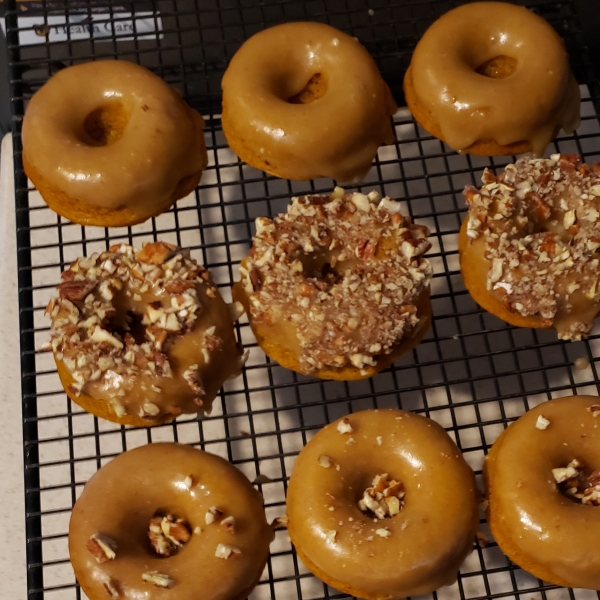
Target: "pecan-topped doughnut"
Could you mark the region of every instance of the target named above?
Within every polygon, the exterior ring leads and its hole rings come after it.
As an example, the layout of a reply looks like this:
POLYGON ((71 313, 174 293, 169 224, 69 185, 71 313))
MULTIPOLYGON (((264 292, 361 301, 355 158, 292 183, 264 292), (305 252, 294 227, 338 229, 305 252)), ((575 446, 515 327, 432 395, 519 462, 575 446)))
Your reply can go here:
POLYGON ((257 230, 249 256, 242 261, 240 282, 234 286, 234 295, 245 307, 258 342, 267 355, 292 370, 326 379, 348 380, 370 377, 389 365, 401 354, 411 349, 419 343, 430 325, 429 285, 432 269, 424 254, 430 247, 427 228, 400 214, 400 203, 377 193, 347 193, 337 187, 331 195, 316 195, 293 198, 287 212, 272 219, 257 218, 257 230))
POLYGON ((472 548, 478 525, 478 493, 473 472, 455 444, 441 426, 429 419, 413 413, 388 409, 362 411, 336 421, 323 428, 309 441, 296 460, 290 480, 286 502, 289 534, 299 556, 310 570, 329 585, 351 595, 372 600, 384 600, 424 594, 455 581, 459 567, 472 548))
POLYGON ((50 346, 54 353, 59 375, 69 397, 91 413, 122 424, 144 426, 168 422, 183 413, 210 412, 213 399, 225 380, 240 373, 243 360, 235 339, 232 323, 239 315, 234 306, 226 306, 207 269, 189 257, 189 252, 163 242, 146 244, 140 251, 124 244, 114 246, 105 252, 76 260, 62 275, 62 283, 58 286, 59 297, 51 300, 46 310, 52 321, 50 346))
POLYGON ((30 100, 23 121, 23 163, 26 172, 48 205, 59 214, 81 225, 124 226, 142 222, 167 210, 176 200, 189 194, 196 186, 208 162, 203 132, 204 122, 200 114, 188 106, 177 92, 162 79, 143 67, 124 60, 101 60, 68 67, 55 74, 30 100))
POLYGON ((274 531, 266 522, 262 497, 239 470, 222 458, 185 445, 170 443, 159 443, 143 446, 123 453, 104 466, 88 481, 73 509, 69 527, 69 554, 77 579, 90 600, 244 600, 258 582, 266 562, 274 531))
POLYGON ((587 336, 600 309, 600 211, 600 165, 589 166, 580 163, 579 155, 555 155, 547 159, 520 159, 497 177, 486 169, 482 178, 484 184, 480 190, 467 185, 464 192, 469 208, 468 216, 462 224, 459 240, 460 261, 464 282, 473 297, 483 308, 515 326, 546 328, 554 327, 561 339, 579 340, 587 336))
POLYGON ((392 143, 395 137, 391 119, 397 108, 389 88, 382 78, 374 60, 356 38, 326 24, 314 22, 290 22, 271 27, 254 35, 243 44, 233 57, 222 79, 223 100, 222 125, 228 144, 239 157, 250 165, 282 178, 301 180, 328 177, 344 182, 361 180, 368 171, 380 145, 392 143))
POLYGON ((506 2, 471 2, 449 11, 430 26, 417 45, 405 76, 404 87, 407 104, 416 120, 428 131, 456 150, 477 155, 512 155, 531 151, 541 156, 549 143, 563 127, 569 134, 576 129, 580 120, 580 94, 578 85, 570 69, 568 56, 561 38, 549 23, 526 8, 506 2))
POLYGON ((600 590, 600 555, 597 550, 600 533, 600 398, 593 396, 574 396, 550 400, 538 405, 509 426, 494 443, 484 464, 484 477, 488 502, 487 517, 493 537, 504 553, 522 568, 539 578, 561 586, 600 590))

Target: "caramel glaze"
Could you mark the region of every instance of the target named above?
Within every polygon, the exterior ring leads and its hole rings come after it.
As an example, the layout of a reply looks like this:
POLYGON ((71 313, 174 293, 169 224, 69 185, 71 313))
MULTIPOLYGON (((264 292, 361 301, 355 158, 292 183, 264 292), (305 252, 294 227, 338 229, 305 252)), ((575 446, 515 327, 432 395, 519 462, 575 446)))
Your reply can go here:
POLYGON ((559 585, 600 590, 600 556, 596 550, 600 529, 600 507, 577 504, 559 492, 551 469, 563 467, 575 458, 583 461, 591 471, 600 469, 600 418, 589 409, 598 403, 600 398, 591 396, 575 396, 551 400, 538 405, 508 427, 494 444, 487 458, 484 472, 489 503, 488 520, 493 535, 503 552, 521 567, 540 578, 559 585), (535 427, 540 415, 551 422, 544 431, 535 427))
POLYGON ((379 600, 424 594, 455 581, 460 564, 471 549, 478 524, 477 509, 478 494, 473 473, 452 440, 436 422, 418 415, 396 410, 368 410, 347 416, 352 432, 343 434, 338 429, 341 419, 325 427, 315 435, 301 452, 295 464, 289 484, 287 502, 288 528, 292 541, 308 567, 329 585, 358 597, 379 600), (404 484, 405 504, 400 513, 393 517, 376 521, 360 511, 358 501, 375 476, 384 473, 404 484), (324 468, 318 459, 324 455, 331 458, 331 466, 324 468), (392 535, 383 538, 375 532, 386 527, 392 535))
POLYGON ((272 27, 255 35, 245 42, 232 59, 223 78, 223 129, 229 145, 247 163, 283 178, 305 180, 325 176, 341 181, 361 180, 369 169, 379 146, 383 143, 392 143, 395 139, 390 120, 396 109, 390 90, 383 80, 373 59, 356 39, 328 25, 317 23, 293 22, 272 27), (318 93, 301 94, 309 83, 313 82, 319 74, 318 93), (312 102, 302 102, 307 95, 312 102))
POLYGON ((455 150, 466 151, 477 141, 493 141, 502 146, 528 141, 535 155, 542 155, 547 145, 561 128, 570 133, 577 128, 580 118, 580 95, 578 85, 571 72, 566 51, 560 37, 546 21, 525 8, 502 2, 475 2, 454 9, 442 16, 427 30, 415 49, 410 68, 410 80, 418 101, 422 103, 441 131, 443 140, 455 150), (514 71, 504 78, 487 77, 477 72, 478 67, 497 57, 506 56, 516 61, 514 71))
POLYGON ((108 219, 112 212, 128 208, 123 214, 131 221, 140 221, 166 209, 179 197, 177 190, 189 191, 188 179, 192 178, 194 187, 207 163, 202 117, 188 106, 174 90, 160 78, 144 68, 129 62, 113 60, 92 62, 70 67, 57 73, 33 96, 27 108, 23 123, 23 144, 27 173, 40 190, 43 196, 56 195, 53 204, 63 206, 68 199, 77 204, 66 216, 88 224, 121 224, 95 222, 95 211, 108 219))
POLYGON ((184 445, 169 443, 157 443, 134 449, 116 457, 89 480, 73 509, 69 529, 69 552, 75 574, 86 594, 93 600, 106 600, 112 598, 106 587, 109 581, 118 599, 145 600, 235 600, 246 598, 258 580, 266 562, 273 531, 266 521, 262 498, 242 473, 222 458, 184 445), (163 558, 155 554, 148 540, 149 521, 157 511, 174 514, 186 521, 193 533, 189 542, 174 556, 163 558), (99 563, 86 547, 90 537, 99 532, 116 543, 115 559, 99 563), (228 530, 217 521, 207 525, 204 518, 211 507, 216 507, 224 518, 232 516, 234 520, 234 532, 228 530), (154 571, 167 576, 173 581, 169 588, 161 588, 143 580, 141 575, 154 571), (240 552, 225 559, 214 555, 219 544, 235 547, 240 552))

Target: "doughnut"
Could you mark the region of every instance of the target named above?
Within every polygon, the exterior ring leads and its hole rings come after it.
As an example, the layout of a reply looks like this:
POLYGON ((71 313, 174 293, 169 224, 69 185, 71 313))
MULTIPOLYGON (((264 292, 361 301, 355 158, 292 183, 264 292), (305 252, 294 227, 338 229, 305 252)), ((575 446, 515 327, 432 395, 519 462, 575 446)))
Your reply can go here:
POLYGON ((105 226, 126 226, 142 222, 169 209, 177 199, 184 197, 194 190, 207 164, 207 154, 203 134, 204 121, 201 116, 184 102, 176 91, 160 78, 141 66, 126 61, 106 60, 72 66, 59 71, 32 97, 26 110, 22 126, 23 164, 26 173, 50 208, 65 218, 82 225, 105 226))
POLYGON ((541 156, 549 142, 563 129, 570 134, 578 127, 580 119, 580 91, 571 70, 563 41, 549 23, 526 8, 503 2, 474 2, 451 10, 431 25, 417 44, 404 80, 406 102, 414 117, 423 128, 455 150, 476 155, 511 155, 528 152, 541 156))
POLYGON ((274 176, 295 180, 329 177, 341 181, 359 181, 366 175, 381 144, 393 143, 395 139, 391 118, 397 108, 387 84, 383 80, 372 57, 356 39, 328 25, 314 22, 294 22, 274 26, 256 34, 246 41, 233 57, 222 79, 222 127, 229 146, 245 162, 274 176))
POLYGON ((213 400, 225 380, 240 374, 245 357, 236 343, 232 322, 240 315, 240 304, 226 305, 208 271, 189 257, 189 252, 164 242, 146 244, 140 251, 124 244, 112 246, 108 251, 75 260, 62 275, 58 297, 51 299, 45 312, 51 319, 51 335, 48 347, 54 354, 59 376, 67 394, 71 399, 92 414, 124 425, 147 426, 168 422, 181 414, 210 412, 213 400))
POLYGON ((286 212, 272 219, 258 217, 252 249, 240 267, 241 280, 234 285, 233 296, 244 306, 257 341, 267 355, 288 369, 326 379, 346 380, 367 378, 388 367, 401 354, 415 347, 431 325, 431 307, 428 289, 433 270, 423 255, 430 247, 427 228, 400 214, 400 203, 373 191, 368 196, 361 193, 347 193, 338 186, 332 194, 294 197, 286 212))
POLYGON ((425 417, 404 411, 386 409, 362 411, 337 420, 323 428, 309 441, 296 460, 290 480, 286 502, 289 534, 297 553, 308 569, 330 586, 350 595, 371 600, 380 600, 425 594, 455 581, 459 567, 472 548, 478 525, 478 492, 473 473, 455 444, 440 425, 425 417))
POLYGON ((555 154, 547 159, 520 159, 497 177, 486 169, 483 174, 481 190, 468 185, 463 192, 470 210, 460 229, 459 246, 461 271, 465 285, 477 303, 493 314, 515 326, 556 329, 561 340, 580 340, 588 335, 600 308, 600 260, 600 164, 590 167, 580 163, 580 156, 555 154))
POLYGON ((156 443, 126 451, 101 468, 86 484, 72 511, 68 536, 70 559, 77 579, 90 600, 125 599, 230 600, 244 600, 258 582, 267 560, 273 530, 266 522, 262 497, 243 474, 227 461, 215 455, 178 443, 156 443))
POLYGON ((517 565, 540 579, 562 586, 600 590, 600 556, 596 550, 600 529, 600 473, 600 398, 592 396, 575 396, 550 400, 535 407, 510 425, 494 443, 486 459, 484 468, 487 502, 487 519, 492 533, 501 550, 517 565))

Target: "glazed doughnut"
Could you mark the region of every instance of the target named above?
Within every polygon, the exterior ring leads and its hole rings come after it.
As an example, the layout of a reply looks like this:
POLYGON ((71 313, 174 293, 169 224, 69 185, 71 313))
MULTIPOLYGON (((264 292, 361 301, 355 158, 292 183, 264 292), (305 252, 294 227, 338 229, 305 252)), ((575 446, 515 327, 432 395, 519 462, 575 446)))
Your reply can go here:
POLYGON ((240 267, 241 281, 234 286, 233 297, 244 305, 253 331, 259 344, 266 354, 286 368, 325 379, 365 379, 387 367, 401 354, 417 346, 430 326, 431 312, 428 288, 433 269, 423 255, 429 248, 428 229, 400 215, 400 203, 378 194, 347 193, 337 187, 331 195, 317 195, 293 198, 288 210, 274 219, 257 218, 253 248, 240 267))
POLYGON ((600 556, 596 550, 600 529, 600 473, 600 398, 591 396, 575 396, 547 401, 535 407, 509 426, 494 443, 486 459, 484 473, 488 503, 487 517, 493 536, 504 553, 519 566, 539 578, 561 586, 600 590, 600 556))
POLYGON ((246 41, 231 60, 222 80, 223 103, 222 126, 229 146, 243 160, 254 167, 281 178, 300 180, 328 177, 341 181, 356 181, 362 179, 368 171, 380 145, 395 141, 391 118, 397 107, 371 56, 356 39, 328 25, 312 22, 295 22, 275 26, 256 34, 246 41))
POLYGON ((108 251, 76 260, 63 274, 58 297, 51 300, 46 310, 52 321, 49 349, 53 351, 62 385, 72 400, 94 415, 125 425, 148 426, 171 421, 180 414, 210 412, 213 400, 225 380, 240 374, 244 359, 236 343, 232 322, 240 315, 241 305, 226 305, 206 268, 189 257, 189 252, 163 242, 147 244, 139 251, 124 244, 111 247, 108 251))
POLYGON ((580 95, 577 83, 571 72, 567 55, 562 39, 546 21, 526 8, 503 2, 474 2, 451 10, 431 25, 417 45, 404 81, 405 98, 412 114, 422 127, 455 150, 476 155, 511 155, 526 152, 542 155, 546 147, 562 128, 570 134, 578 127, 580 118, 580 95))
POLYGON ((69 527, 69 554, 76 577, 90 600, 124 599, 176 600, 244 600, 257 583, 266 563, 273 531, 266 521, 262 498, 242 473, 224 459, 188 446, 172 443, 158 443, 144 446, 123 453, 101 468, 85 486, 73 509, 69 527))
POLYGON ((196 111, 191 109, 167 83, 146 69, 130 62, 110 60, 86 63, 66 68, 58 72, 31 98, 24 117, 22 132, 24 169, 50 208, 62 216, 82 225, 111 226, 125 226, 142 222, 165 211, 177 200, 194 190, 207 163, 207 154, 203 134, 204 121, 196 111))
POLYGON ((478 493, 473 473, 453 441, 437 423, 420 415, 396 410, 366 410, 328 424, 314 436, 300 453, 293 468, 286 499, 289 534, 298 554, 308 569, 329 585, 351 595, 371 600, 380 600, 425 594, 455 581, 459 567, 472 548, 478 525, 478 493))
POLYGON ((459 238, 460 263, 464 283, 477 303, 500 318, 516 326, 544 328, 554 327, 561 339, 579 340, 587 336, 600 309, 599 263, 600 231, 600 165, 588 166, 580 163, 579 155, 554 155, 547 159, 521 159, 505 168, 505 172, 496 178, 487 168, 481 178, 484 184, 480 190, 467 185, 464 192, 469 208, 468 216, 463 223, 459 238))

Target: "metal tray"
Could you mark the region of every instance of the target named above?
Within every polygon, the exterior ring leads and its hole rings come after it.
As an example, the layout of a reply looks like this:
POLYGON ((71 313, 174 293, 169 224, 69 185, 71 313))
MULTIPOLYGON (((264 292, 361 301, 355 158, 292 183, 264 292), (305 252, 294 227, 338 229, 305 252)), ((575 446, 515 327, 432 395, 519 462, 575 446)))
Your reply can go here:
MULTIPOLYGON (((463 286, 458 266, 457 234, 465 206, 461 193, 464 184, 476 184, 484 167, 501 168, 509 159, 476 158, 457 154, 416 126, 408 110, 401 108, 395 116, 397 143, 383 148, 360 189, 374 189, 403 201, 405 211, 431 228, 433 247, 429 254, 435 273, 432 285, 433 329, 419 346, 386 371, 368 381, 347 383, 325 382, 294 374, 269 361, 258 347, 244 319, 238 333, 251 354, 242 378, 228 382, 216 400, 213 414, 205 420, 182 418, 175 423, 146 430, 117 427, 79 410, 62 392, 52 357, 39 351, 50 330, 43 312, 63 269, 77 256, 103 250, 118 240, 136 244, 159 238, 192 248, 193 255, 211 269, 226 298, 238 274, 238 263, 248 250, 256 217, 283 212, 291 196, 314 191, 330 191, 334 183, 325 179, 301 183, 272 178, 241 163, 227 147, 220 126, 220 79, 230 57, 249 35, 279 22, 306 19, 327 22, 359 38, 375 58, 402 107, 401 81, 417 39, 435 18, 460 2, 445 0, 308 0, 304 1, 190 0, 121 3, 109 0, 22 2, 4 1, 14 145, 21 342, 28 579, 29 599, 71 600, 85 597, 78 587, 68 560, 67 534, 70 511, 85 482, 99 467, 124 450, 154 441, 173 440, 196 445, 229 459, 256 483, 264 495, 269 519, 283 514, 287 480, 298 452, 319 427, 345 413, 371 407, 400 407, 430 416, 450 431, 479 477, 484 455, 503 428, 530 407, 549 398, 576 393, 599 393, 596 365, 600 351, 598 327, 587 342, 563 343, 551 332, 512 328, 478 308, 463 286), (28 97, 60 66, 93 59, 115 57, 142 63, 180 89, 190 104, 207 116, 206 138, 210 163, 197 190, 168 213, 134 228, 82 228, 55 215, 28 184, 21 162, 21 120, 28 97), (83 27, 102 26, 107 36, 86 36, 83 27), (51 31, 58 18, 67 24, 62 38, 51 31), (591 366, 579 371, 573 362, 583 356, 591 366)), ((560 136, 548 151, 580 152, 589 163, 600 158, 599 91, 596 67, 587 49, 597 47, 597 18, 593 0, 530 1, 523 3, 548 19, 565 39, 583 95, 581 127, 574 136, 560 136)), ((564 590, 543 583, 511 564, 493 542, 485 548, 476 547, 463 566, 457 582, 432 595, 441 599, 515 598, 598 598, 597 592, 564 590)), ((268 566, 251 598, 312 599, 348 597, 316 580, 297 559, 285 531, 277 533, 268 566)))

